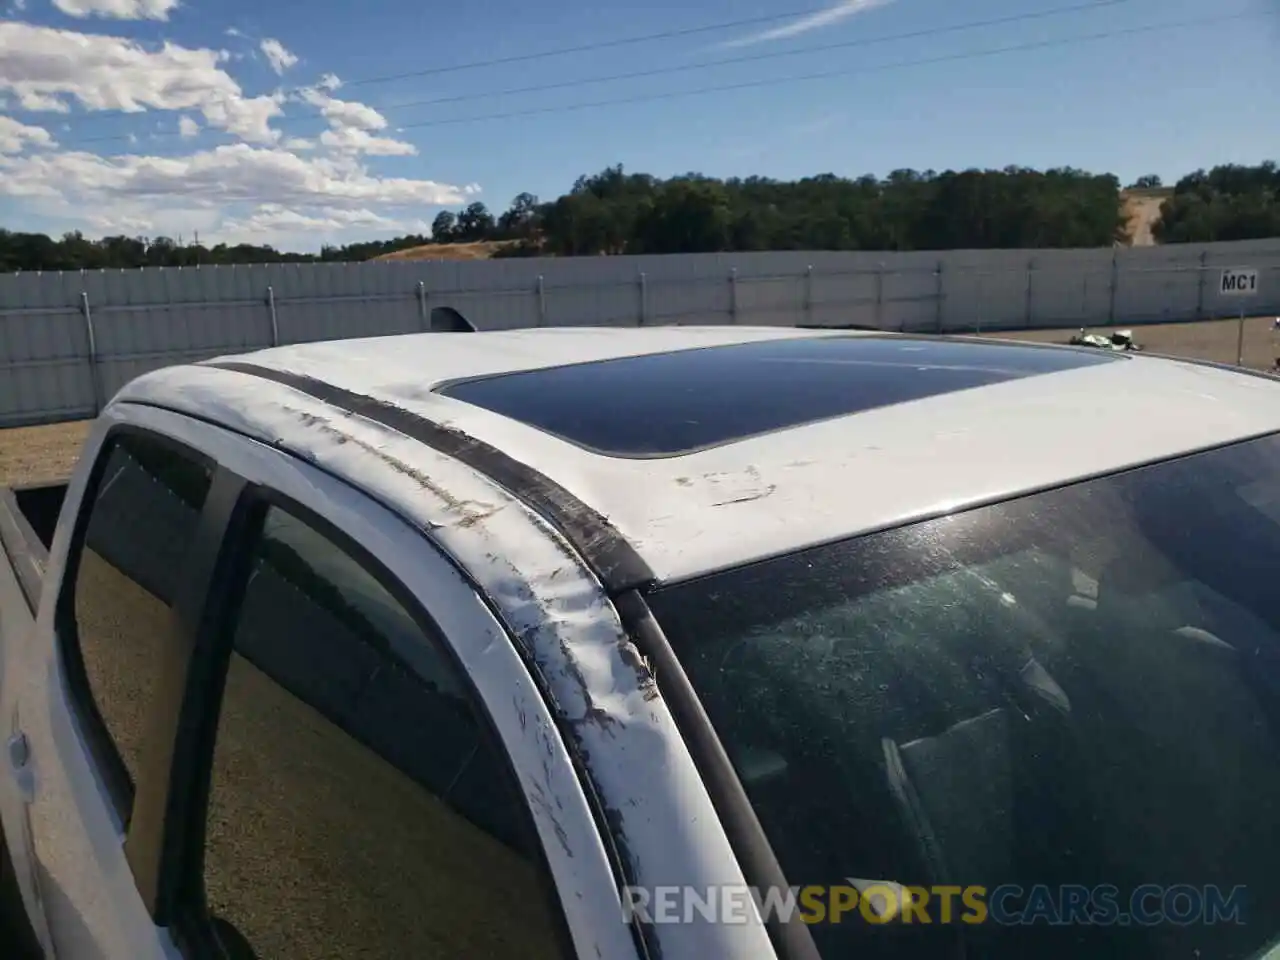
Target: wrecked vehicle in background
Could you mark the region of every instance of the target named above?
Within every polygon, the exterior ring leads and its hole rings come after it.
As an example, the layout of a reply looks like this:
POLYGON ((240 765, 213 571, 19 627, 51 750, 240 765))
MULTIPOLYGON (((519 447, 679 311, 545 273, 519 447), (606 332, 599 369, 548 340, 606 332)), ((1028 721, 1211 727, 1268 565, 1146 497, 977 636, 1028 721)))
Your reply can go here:
POLYGON ((1141 351, 1142 347, 1134 341, 1132 329, 1117 330, 1108 335, 1087 333, 1087 328, 1081 327, 1079 333, 1068 341, 1068 345, 1079 346, 1085 346, 1116 351, 1129 352, 1141 351))

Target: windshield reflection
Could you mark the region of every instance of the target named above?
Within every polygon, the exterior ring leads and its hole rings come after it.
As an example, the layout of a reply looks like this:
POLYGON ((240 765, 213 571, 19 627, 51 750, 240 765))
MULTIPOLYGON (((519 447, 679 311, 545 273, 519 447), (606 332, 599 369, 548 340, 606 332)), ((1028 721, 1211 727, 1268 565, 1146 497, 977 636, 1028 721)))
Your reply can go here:
POLYGON ((884 881, 935 893, 942 888, 983 889, 987 912, 981 922, 943 922, 926 908, 914 923, 824 922, 811 928, 824 955, 1009 957, 1246 958, 1268 945, 1277 931, 1280 776, 1280 613, 1275 584, 1280 568, 1280 441, 1266 438, 760 564, 659 591, 650 601, 730 754, 791 885, 884 881))

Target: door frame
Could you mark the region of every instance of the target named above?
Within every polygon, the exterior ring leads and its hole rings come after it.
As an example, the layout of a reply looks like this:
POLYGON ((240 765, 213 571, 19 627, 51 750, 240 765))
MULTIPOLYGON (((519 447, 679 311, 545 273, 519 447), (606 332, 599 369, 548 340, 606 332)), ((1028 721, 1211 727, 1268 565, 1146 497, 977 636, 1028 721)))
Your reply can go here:
MULTIPOLYGON (((170 921, 178 881, 172 856, 186 830, 181 802, 194 771, 174 766, 173 757, 183 753, 181 737, 197 737, 198 712, 185 711, 192 630, 202 616, 227 535, 234 534, 239 504, 256 489, 295 504, 365 548, 435 624, 443 648, 461 670, 519 785, 556 892, 565 926, 578 956, 639 957, 632 929, 623 921, 614 869, 571 758, 550 709, 509 635, 468 579, 424 533, 356 487, 280 449, 206 421, 146 404, 116 402, 103 414, 114 422, 168 437, 210 457, 218 466, 205 506, 185 587, 174 604, 188 644, 165 674, 170 688, 157 699, 152 723, 171 723, 176 742, 169 751, 152 751, 139 774, 139 790, 156 791, 144 808, 136 805, 126 844, 150 919, 162 927, 170 921)), ((170 953, 171 934, 164 932, 162 950, 170 953)))

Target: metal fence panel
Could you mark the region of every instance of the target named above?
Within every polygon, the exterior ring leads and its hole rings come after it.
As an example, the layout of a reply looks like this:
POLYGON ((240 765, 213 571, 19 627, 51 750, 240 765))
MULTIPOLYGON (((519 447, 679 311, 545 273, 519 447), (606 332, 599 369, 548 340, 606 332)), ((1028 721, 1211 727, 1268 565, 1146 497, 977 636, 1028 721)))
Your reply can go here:
POLYGON ((159 366, 281 344, 431 330, 431 310, 451 306, 482 330, 539 326, 674 324, 859 325, 906 331, 969 332, 1196 320, 1236 315, 1243 303, 1251 314, 1280 313, 1280 239, 1256 241, 1128 249, 881 252, 790 251, 659 256, 514 259, 493 261, 284 264, 0 275, 0 426, 89 417, 129 379, 159 366), (1220 270, 1227 266, 1258 268, 1262 295, 1245 301, 1218 293, 1220 270))

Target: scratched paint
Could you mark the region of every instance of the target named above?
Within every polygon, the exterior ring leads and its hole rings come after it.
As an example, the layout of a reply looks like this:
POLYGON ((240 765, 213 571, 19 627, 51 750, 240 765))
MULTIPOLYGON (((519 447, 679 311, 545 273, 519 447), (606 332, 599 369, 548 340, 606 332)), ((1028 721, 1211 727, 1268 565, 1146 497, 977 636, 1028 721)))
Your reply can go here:
MULTIPOLYGON (((649 668, 632 645, 600 584, 554 527, 470 467, 371 421, 342 413, 290 388, 236 373, 208 368, 169 368, 136 381, 123 397, 201 414, 294 453, 351 482, 427 532, 476 583, 538 672, 594 790, 598 793, 617 848, 624 852, 628 881, 649 886, 689 884, 698 888, 745 882, 708 795, 649 668), (459 504, 485 504, 497 510, 460 514, 459 504)), ((772 957, 768 938, 761 925, 721 925, 701 921, 656 929, 663 957, 702 960, 709 956, 772 957)))
POLYGON ((671 349, 811 333, 791 330, 666 328, 646 338, 637 331, 520 331, 518 336, 483 334, 414 337, 293 346, 249 355, 254 363, 322 379, 396 405, 480 440, 537 469, 609 520, 661 581, 669 582, 917 519, 1280 429, 1280 382, 1152 357, 1017 380, 882 408, 676 457, 627 461, 596 455, 522 423, 432 392, 431 387, 452 378, 671 349), (1098 431, 1095 424, 1115 420, 1143 423, 1142 431, 1098 431))

